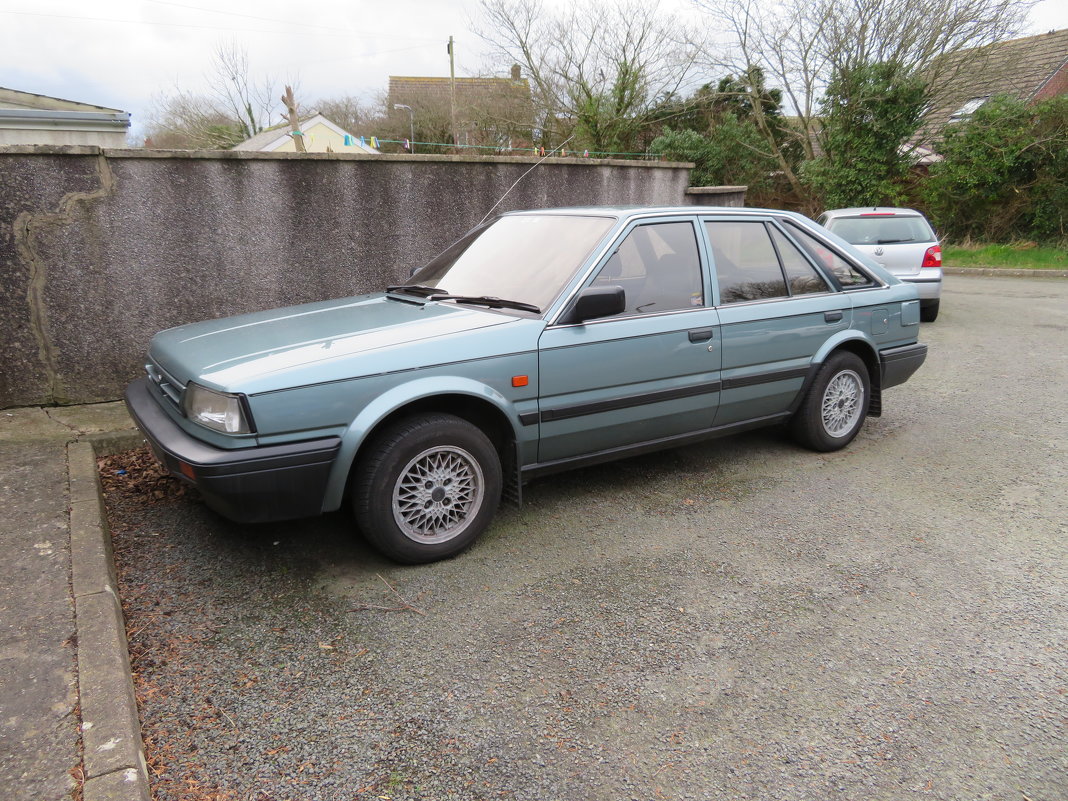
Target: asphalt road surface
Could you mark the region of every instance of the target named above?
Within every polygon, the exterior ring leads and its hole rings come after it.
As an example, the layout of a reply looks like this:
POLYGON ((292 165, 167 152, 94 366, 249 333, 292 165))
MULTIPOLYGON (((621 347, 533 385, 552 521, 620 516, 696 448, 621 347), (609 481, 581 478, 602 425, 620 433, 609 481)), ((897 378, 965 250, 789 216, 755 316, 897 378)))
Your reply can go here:
POLYGON ((940 318, 920 331, 931 348, 927 363, 908 384, 886 391, 883 418, 871 419, 849 449, 826 456, 801 450, 776 431, 760 432, 555 477, 527 486, 523 509, 506 509, 474 549, 449 562, 413 568, 387 564, 351 536, 347 515, 260 528, 231 525, 190 499, 115 490, 109 500, 156 799, 522 799, 533 801, 692 799, 894 799, 1061 801, 1068 792, 1068 281, 948 277, 940 318))

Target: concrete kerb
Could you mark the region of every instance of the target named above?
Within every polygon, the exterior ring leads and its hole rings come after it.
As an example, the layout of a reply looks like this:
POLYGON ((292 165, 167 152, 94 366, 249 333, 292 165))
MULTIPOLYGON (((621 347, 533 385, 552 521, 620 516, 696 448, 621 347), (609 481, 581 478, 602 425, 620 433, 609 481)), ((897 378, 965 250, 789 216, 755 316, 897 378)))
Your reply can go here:
POLYGON ((983 276, 1025 278, 1068 278, 1068 270, 1038 269, 1018 269, 971 267, 947 267, 943 266, 943 273, 953 275, 962 275, 983 276))
POLYGON ((135 447, 143 440, 137 431, 93 435, 67 445, 68 460, 72 581, 77 636, 78 679, 82 726, 84 784, 82 789, 84 801, 151 801, 148 778, 129 658, 124 619, 118 594, 111 540, 105 517, 96 457, 135 447))

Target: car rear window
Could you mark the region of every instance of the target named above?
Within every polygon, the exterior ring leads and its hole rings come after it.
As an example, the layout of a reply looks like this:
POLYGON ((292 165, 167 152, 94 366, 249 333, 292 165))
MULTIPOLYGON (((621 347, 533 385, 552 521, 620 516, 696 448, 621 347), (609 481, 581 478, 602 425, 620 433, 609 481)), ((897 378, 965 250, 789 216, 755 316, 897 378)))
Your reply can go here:
POLYGON ((871 215, 865 216, 834 218, 824 223, 827 228, 853 245, 924 243, 935 241, 934 232, 924 218, 916 215, 871 215))

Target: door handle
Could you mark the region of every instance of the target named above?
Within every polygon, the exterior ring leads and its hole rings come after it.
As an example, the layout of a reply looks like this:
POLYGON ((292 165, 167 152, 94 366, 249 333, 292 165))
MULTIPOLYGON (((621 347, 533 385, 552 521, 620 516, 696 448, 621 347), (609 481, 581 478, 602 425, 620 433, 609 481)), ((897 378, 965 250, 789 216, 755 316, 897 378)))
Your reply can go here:
POLYGON ((843 311, 830 311, 825 313, 825 322, 830 323, 840 322, 843 318, 843 311))
POLYGON ((715 329, 713 328, 706 328, 702 329, 689 330, 688 335, 689 341, 695 343, 704 342, 713 338, 715 329))

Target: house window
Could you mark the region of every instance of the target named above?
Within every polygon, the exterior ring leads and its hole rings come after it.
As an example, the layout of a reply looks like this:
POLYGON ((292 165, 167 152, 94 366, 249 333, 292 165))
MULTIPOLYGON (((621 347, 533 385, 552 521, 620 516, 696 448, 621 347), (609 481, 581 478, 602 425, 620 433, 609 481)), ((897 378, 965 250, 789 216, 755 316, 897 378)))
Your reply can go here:
POLYGON ((989 96, 972 97, 962 106, 950 116, 949 122, 958 122, 966 120, 988 100, 989 96))

